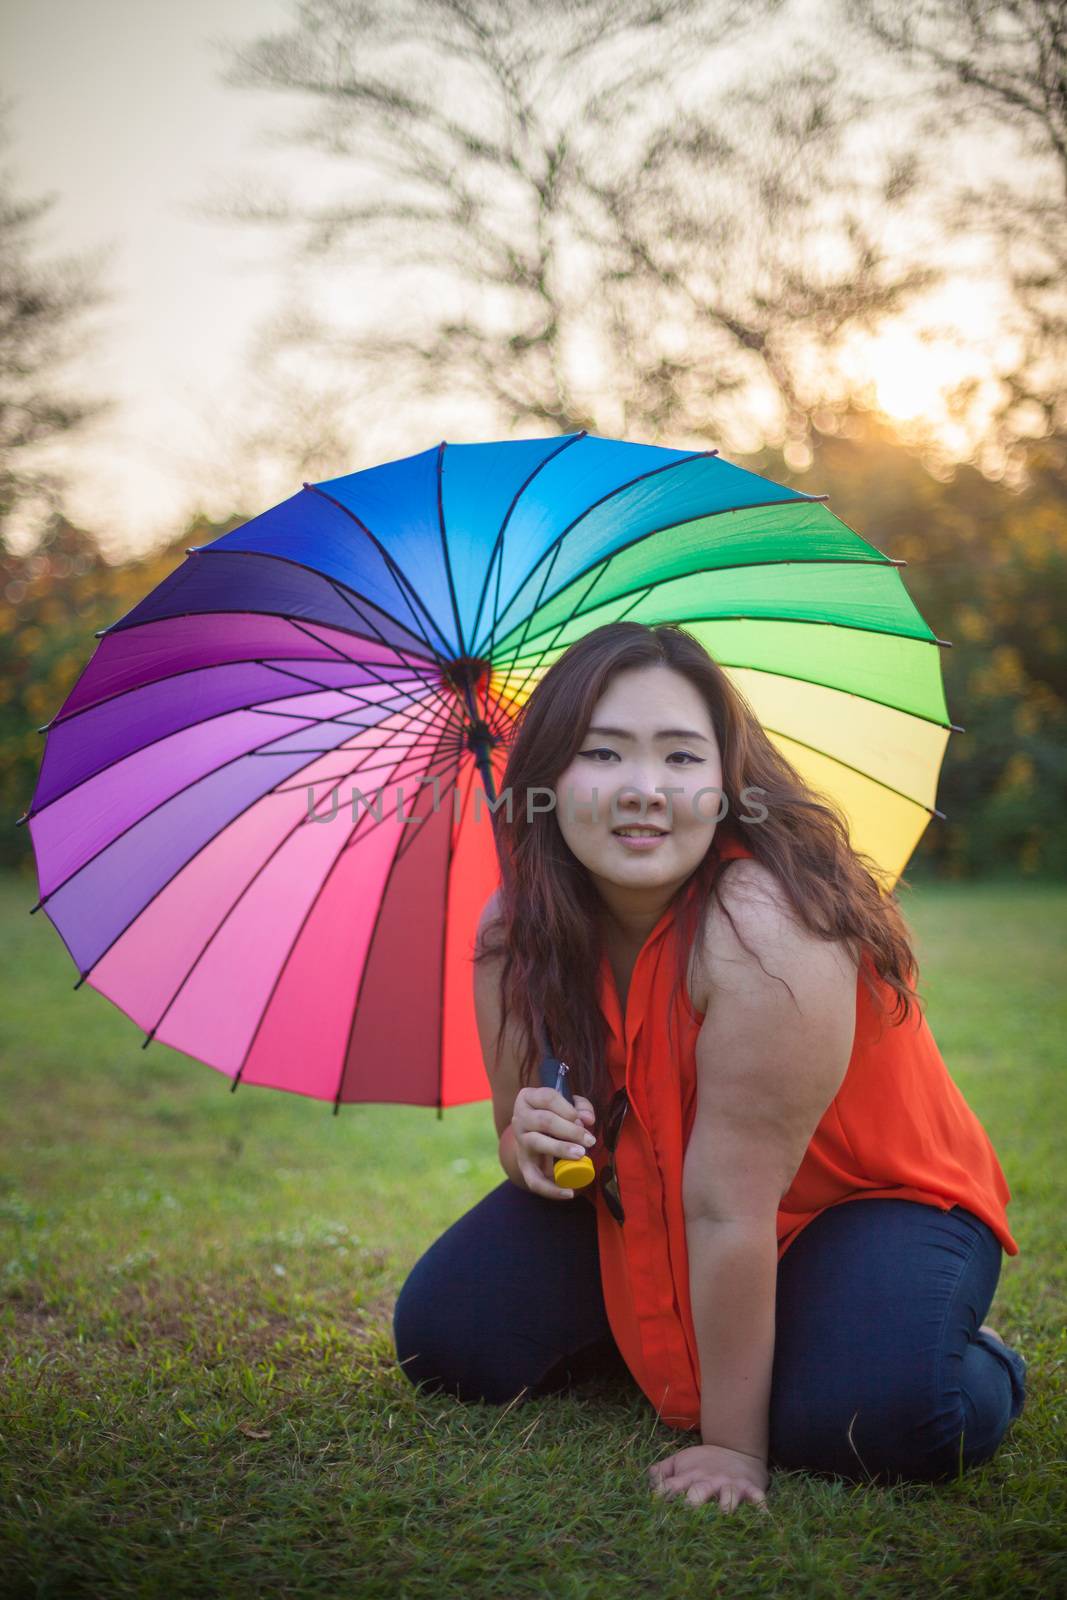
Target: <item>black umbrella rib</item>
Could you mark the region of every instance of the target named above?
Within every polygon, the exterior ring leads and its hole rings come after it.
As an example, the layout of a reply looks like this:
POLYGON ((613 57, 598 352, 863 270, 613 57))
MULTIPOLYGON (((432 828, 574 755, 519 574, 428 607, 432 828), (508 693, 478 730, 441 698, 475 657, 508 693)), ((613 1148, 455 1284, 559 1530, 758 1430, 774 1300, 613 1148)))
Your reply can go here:
POLYGON ((912 804, 918 806, 939 819, 946 820, 945 814, 901 790, 895 786, 848 762, 828 751, 799 739, 793 734, 761 723, 761 727, 769 734, 773 733, 860 776, 912 804))
POLYGON ((428 648, 437 656, 449 654, 449 644, 398 564, 373 533, 359 517, 341 502, 316 485, 305 483, 304 488, 318 494, 349 517, 374 545, 386 563, 428 648), (440 638, 442 648, 431 644, 428 634, 420 622, 413 600, 424 615, 428 624, 440 638))
MULTIPOLYGON (((367 624, 374 630, 378 640, 391 655, 400 657, 402 665, 412 671, 421 672, 438 665, 439 658, 414 655, 414 661, 419 664, 416 668, 406 658, 411 652, 386 640, 380 629, 367 617, 367 624)), ((372 672, 383 663, 369 663, 359 657, 350 656, 335 645, 330 644, 340 659, 372 672)), ((308 637, 320 643, 327 643, 304 620, 290 617, 291 624, 308 637)), ((346 604, 353 606, 351 597, 352 591, 346 591, 343 586, 339 586, 339 591, 346 604)), ((335 580, 327 578, 327 582, 333 587, 335 580)), ((352 635, 365 638, 371 642, 367 635, 352 635)), ((355 607, 358 616, 359 608, 355 607)))
MULTIPOLYGON (((920 722, 928 722, 936 728, 949 728, 950 733, 966 733, 966 729, 954 722, 939 722, 936 717, 928 717, 919 710, 906 710, 900 706, 888 706, 871 694, 862 694, 857 690, 845 690, 835 683, 824 683, 821 678, 806 678, 795 672, 784 672, 778 667, 758 667, 751 661, 724 661, 717 655, 718 667, 728 667, 735 672, 762 672, 770 677, 787 678, 794 683, 811 683, 837 694, 851 694, 851 698, 869 702, 870 706, 885 706, 889 710, 900 710, 902 717, 917 717, 920 722)), ((523 681, 534 671, 552 646, 548 645, 541 652, 523 681)), ((746 616, 738 621, 747 622, 769 622, 777 619, 746 616)), ((719 622, 722 618, 685 618, 685 622, 719 622)), ((918 638, 917 645, 930 645, 935 641, 928 638, 918 638)), ((789 618, 789 621, 806 621, 802 618, 789 618)), ((829 627, 844 626, 831 621, 829 627)), ((896 635, 909 638, 913 635, 896 635)), ((505 665, 501 670, 509 670, 505 665)))
MULTIPOLYGON (((867 568, 898 566, 897 562, 889 560, 875 562, 845 557, 813 557, 809 558, 786 558, 779 561, 742 561, 711 567, 706 566, 696 567, 667 579, 657 579, 652 585, 646 581, 632 587, 614 590, 608 600, 597 603, 604 604, 623 599, 630 594, 643 595, 666 584, 721 573, 728 573, 764 567, 828 565, 843 565, 867 568)), ((598 559, 595 583, 610 567, 621 550, 614 550, 608 555, 598 559)), ((528 612, 522 635, 516 650, 520 649, 530 631, 529 625, 542 601, 540 593, 528 612)), ((564 626, 575 619, 588 596, 588 589, 579 602, 566 617, 564 626)), ((593 567, 588 567, 569 580, 568 586, 579 581, 593 567)))
MULTIPOLYGON (((375 602, 342 584, 338 579, 305 562, 267 550, 220 550, 214 545, 187 547, 186 554, 212 558, 219 556, 246 557, 275 562, 296 568, 327 584, 359 614, 358 607, 353 604, 353 595, 373 606, 375 602)), ((170 613, 166 618, 153 618, 149 621, 173 620, 177 618, 227 614, 261 616, 276 616, 288 621, 293 619, 291 614, 267 610, 250 612, 245 609, 222 608, 218 611, 207 613, 200 611, 170 613)), ((119 626, 127 614, 94 634, 98 638, 117 632, 127 632, 146 624, 142 622, 132 623, 127 629, 119 626)), ((431 659, 438 659, 441 653, 429 640, 420 624, 418 632, 431 654, 431 659)), ((319 626, 334 626, 322 621, 319 626)), ((380 630, 375 629, 376 635, 381 638, 380 630)), ((391 649, 398 650, 399 646, 391 645, 391 649)))
MULTIPOLYGON (((523 684, 538 670, 548 652, 553 648, 561 633, 581 614, 591 592, 599 580, 608 570, 618 551, 602 559, 592 582, 578 599, 570 612, 557 623, 550 637, 528 669, 523 684)), ((847 558, 828 558, 815 558, 811 561, 743 562, 720 568, 699 568, 688 574, 679 574, 677 578, 666 581, 679 581, 687 577, 719 571, 735 571, 750 567, 789 565, 836 564, 869 566, 898 565, 892 559, 881 562, 852 561, 847 558)), ((662 586, 661 581, 651 584, 644 584, 635 589, 614 591, 609 601, 623 600, 628 593, 636 597, 615 620, 622 620, 630 610, 655 589, 662 586)), ((529 634, 532 622, 540 605, 545 584, 526 616, 521 637, 513 649, 513 659, 519 656, 529 634)), ((753 617, 749 612, 743 616, 748 620, 772 620, 753 617)), ((896 635, 902 637, 913 638, 918 637, 913 635, 896 635)), ((835 622, 832 626, 848 626, 835 622)), ((948 641, 935 641, 944 645, 948 641)), ((887 630, 864 630, 881 632, 887 630)), ((928 643, 934 640, 922 640, 928 643)))
MULTIPOLYGON (((491 574, 495 563, 496 567, 497 601, 499 594, 503 542, 508 524, 521 497, 536 477, 565 450, 587 436, 588 431, 584 429, 564 439, 562 443, 538 462, 515 492, 502 521, 487 559, 485 573, 472 625, 472 638, 477 638, 491 574)), ((495 612, 486 654, 491 658, 493 633, 495 629, 495 612)))
MULTIPOLYGON (((169 612, 164 616, 144 619, 124 629, 118 628, 117 623, 95 631, 93 637, 98 639, 116 633, 131 633, 158 623, 191 618, 238 616, 272 617, 288 622, 295 621, 293 614, 266 609, 251 611, 244 607, 222 606, 213 609, 169 612)), ((337 581, 324 574, 288 558, 264 551, 249 552, 228 552, 232 555, 249 554, 259 558, 286 563, 301 570, 313 572, 324 581, 332 584, 337 581)), ((361 634, 358 629, 348 628, 341 629, 338 624, 310 618, 316 625, 342 631, 354 638, 370 638, 370 635, 361 634)), ((210 555, 212 551, 190 546, 186 554, 210 555)), ((436 650, 432 657, 417 657, 421 660, 438 659, 436 650)), ((401 647, 391 643, 389 648, 398 652, 401 647)), ((346 598, 353 592, 347 590, 346 598)), ((381 637, 379 630, 376 637, 381 637)))
MULTIPOLYGON (((438 1003, 436 1007, 437 1041, 436 1059, 438 1064, 437 1073, 437 1116, 439 1121, 443 1118, 442 1069, 444 1047, 443 1026, 447 940, 445 936, 448 924, 451 883, 451 870, 446 870, 445 878, 444 908, 441 922, 440 955, 438 986, 438 1003)), ((338 1093, 334 1106, 334 1116, 338 1113, 343 1080, 338 1087, 338 1093)), ((469 768, 471 788, 474 780, 474 763, 469 768)), ((449 845, 452 838, 449 832, 449 845)), ((355 1016, 353 1012, 353 1028, 355 1016)))
MULTIPOLYGON (((574 610, 558 624, 550 642, 543 647, 539 655, 527 668, 518 686, 511 692, 516 696, 521 695, 532 676, 537 672, 558 636, 573 619, 609 565, 609 561, 604 561, 595 573, 590 583, 579 599, 574 610)), ((560 546, 558 546, 547 566, 537 599, 527 612, 522 635, 513 657, 517 657, 528 636, 531 624, 539 606, 560 546)))
MULTIPOLYGON (((267 1011, 302 932, 333 872, 352 842, 351 837, 360 825, 358 819, 352 823, 347 841, 341 846, 305 912, 291 941, 285 958, 279 965, 267 999, 262 1009, 231 1086, 231 1093, 236 1090, 267 1011)), ((235 908, 270 862, 289 841, 299 826, 305 825, 306 819, 301 819, 278 843, 256 870, 252 877, 228 908, 201 948, 151 1030, 142 1043, 142 1049, 146 1049, 167 1013, 235 908)), ((365 832, 370 833, 379 824, 375 823, 365 832)))
MULTIPOLYGON (((108 840, 105 845, 77 867, 64 879, 39 899, 31 909, 31 915, 46 906, 48 902, 99 856, 103 851, 111 848, 150 817, 181 795, 186 795, 198 785, 217 775, 228 767, 235 766, 247 758, 256 756, 277 758, 302 753, 321 755, 334 754, 341 746, 325 746, 320 749, 303 752, 298 750, 280 751, 272 751, 252 749, 240 752, 200 775, 190 783, 159 800, 155 805, 135 818, 125 827, 108 840)), ((272 793, 289 792, 272 787, 255 796, 248 804, 227 821, 219 831, 223 831, 254 805, 272 793)), ((404 748, 404 756, 419 747, 421 740, 416 740, 404 748)), ((383 747, 368 747, 367 754, 376 753, 383 747)), ((293 787, 314 787, 306 781, 293 787)), ((374 767, 353 769, 354 770, 379 770, 374 767)), ((256 714, 256 707, 245 708, 256 714)), ((425 731, 429 735, 432 731, 432 724, 425 731)))
MULTIPOLYGON (((187 970, 185 975, 142 1043, 142 1049, 147 1048, 159 1026, 208 948, 235 907, 278 853, 289 841, 300 826, 307 825, 307 817, 302 817, 293 824, 259 865, 242 890, 230 904, 187 970)), ((178 868, 137 911, 131 921, 118 931, 108 945, 96 958, 90 967, 82 972, 73 989, 78 989, 90 975, 93 969, 184 868, 188 863, 183 861, 178 868)), ((253 805, 258 803, 264 796, 258 796, 227 822, 200 848, 206 848, 253 805)), ((339 857, 346 847, 342 845, 339 857)))
MULTIPOLYGON (((367 944, 366 956, 353 1000, 347 1036, 341 1062, 333 1108, 334 1116, 339 1113, 347 1064, 364 985, 370 965, 370 959, 377 930, 378 920, 377 914, 367 944)), ((384 887, 379 900, 379 912, 389 892, 389 886, 398 863, 398 855, 394 855, 389 867, 384 887)), ((350 840, 339 853, 338 860, 352 844, 350 840)), ((445 922, 441 921, 442 941, 445 922)))
MULTIPOLYGON (((389 769, 390 762, 374 763, 369 762, 348 767, 346 771, 336 775, 330 775, 311 780, 305 777, 295 782, 286 781, 264 792, 264 798, 268 795, 279 795, 297 792, 301 789, 314 789, 320 785, 358 776, 362 779, 379 771, 389 769)), ((393 753, 398 759, 401 754, 407 757, 413 754, 421 754, 426 745, 437 749, 440 744, 428 736, 426 740, 418 740, 393 753)), ((343 746, 327 747, 318 753, 324 755, 352 755, 357 753, 343 746)), ((374 747, 370 753, 378 753, 383 747, 374 747)), ((462 748, 457 739, 455 748, 457 752, 462 748)))
MULTIPOLYGON (((750 612, 702 614, 690 617, 670 619, 680 625, 689 622, 700 622, 713 623, 731 621, 792 623, 799 625, 815 625, 859 631, 877 637, 894 637, 908 640, 918 644, 948 648, 952 648, 952 642, 935 637, 928 638, 891 629, 869 628, 859 624, 827 619, 773 614, 754 615, 750 612)), ((659 584, 650 584, 642 591, 637 592, 632 603, 624 609, 628 612, 633 610, 640 601, 657 588, 659 584)), ((619 617, 612 620, 623 620, 619 617)))
POLYGON ((623 483, 619 484, 585 507, 556 537, 538 556, 532 567, 516 586, 507 602, 508 608, 532 579, 538 568, 556 545, 561 544, 574 527, 601 505, 646 479, 684 466, 695 460, 718 456, 718 450, 697 452, 648 470, 623 483))
MULTIPOLYGON (((270 715, 285 715, 281 713, 262 710, 259 702, 252 702, 242 706, 233 706, 203 718, 197 724, 187 724, 186 728, 195 726, 200 727, 221 717, 228 716, 238 711, 248 711, 259 714, 270 715)), ((41 807, 36 811, 31 810, 26 813, 27 819, 38 815, 52 805, 103 771, 108 770, 107 766, 97 769, 49 800, 46 806, 41 807)), ((308 690, 308 694, 322 692, 326 686, 314 680, 302 679, 289 669, 282 668, 270 661, 254 658, 254 664, 260 665, 295 679, 313 685, 308 690)), ((135 751, 128 752, 128 756, 148 749, 187 729, 174 729, 136 747, 135 751)), ((355 690, 337 690, 333 692, 348 694, 357 703, 362 699, 355 690)), ((310 717, 304 720, 315 722, 326 722, 336 719, 322 719, 310 717)), ((379 703, 364 701, 365 707, 372 708, 379 703)), ((407 693, 393 688, 396 693, 407 693)), ((291 713, 295 718, 299 713, 291 713)), ((296 698, 294 694, 289 698, 296 698)))
MULTIPOLYGON (((431 722, 418 737, 401 747, 392 747, 388 745, 366 747, 366 755, 372 756, 393 748, 394 754, 400 753, 402 747, 403 754, 420 751, 428 744, 435 747, 450 731, 455 732, 455 747, 457 752, 466 748, 463 738, 463 725, 455 721, 455 708, 448 708, 436 724, 431 722)), ((304 754, 325 756, 345 752, 346 747, 343 743, 338 745, 325 744, 300 750, 292 749, 284 751, 251 750, 242 754, 267 758, 291 754, 304 754)), ((369 762, 359 770, 364 771, 379 771, 379 765, 369 762)), ((264 793, 287 792, 274 787, 264 793)), ((353 725, 354 732, 360 731, 358 725, 353 725)), ((294 788, 307 785, 297 783, 294 788)), ((387 766, 388 762, 382 762, 380 766, 387 766)))
POLYGON ((748 662, 732 662, 716 657, 717 665, 733 671, 751 671, 812 685, 855 698, 862 699, 866 702, 929 723, 934 726, 947 729, 952 732, 963 733, 967 731, 964 727, 951 723, 946 723, 922 713, 897 706, 891 706, 882 701, 853 689, 844 689, 837 685, 772 668, 760 667, 748 662))
MULTIPOLYGON (((262 665, 277 670, 283 670, 277 662, 304 662, 310 667, 324 659, 320 657, 280 657, 276 658, 239 657, 232 660, 212 662, 166 674, 158 678, 132 684, 123 689, 77 708, 66 716, 58 716, 36 731, 46 732, 65 727, 82 716, 118 702, 126 696, 154 687, 158 684, 176 682, 183 676, 251 665, 262 665)), ((319 690, 352 693, 351 685, 343 690, 327 683, 318 683, 319 690)), ((364 663, 357 663, 354 658, 342 657, 340 659, 373 671, 364 663)), ((268 714, 280 716, 296 716, 300 714, 276 711, 268 714)), ((300 678, 301 682, 312 682, 307 678, 300 678)), ((234 707, 233 709, 250 709, 250 707, 234 707)))
MULTIPOLYGON (((793 497, 784 500, 763 502, 754 506, 725 508, 700 514, 700 518, 687 517, 678 522, 649 529, 613 547, 609 552, 595 558, 595 564, 611 563, 618 556, 649 539, 678 527, 684 527, 696 520, 708 520, 712 517, 737 514, 742 511, 759 510, 785 505, 798 505, 825 501, 828 497, 824 495, 798 500, 793 497)), ((787 561, 749 562, 729 563, 719 567, 695 567, 692 572, 731 571, 750 566, 796 564, 817 564, 828 562, 853 565, 902 567, 908 563, 885 556, 867 541, 856 535, 871 550, 878 556, 878 560, 849 557, 798 558, 787 561)), ((527 610, 527 619, 536 609, 544 592, 543 583, 537 599, 527 610)), ((516 595, 530 581, 537 569, 536 564, 516 591, 516 595)), ((549 545, 539 559, 538 566, 551 550, 553 563, 558 551, 549 545)), ((584 574, 579 570, 567 582, 577 582, 584 574)), ((499 608, 494 618, 494 632, 500 613, 499 608)), ((515 594, 507 604, 514 604, 515 594)), ((691 574, 678 574, 683 577, 691 574)))
MULTIPOLYGON (((534 661, 529 666, 522 681, 515 692, 520 694, 531 676, 535 674, 561 634, 581 613, 593 589, 620 553, 673 526, 681 526, 695 519, 688 518, 679 523, 648 531, 625 544, 617 547, 600 560, 591 582, 578 599, 568 615, 562 618, 534 661)), ((853 565, 898 565, 890 557, 876 563, 826 557, 810 562, 793 561, 773 562, 741 562, 718 568, 696 568, 694 572, 734 571, 746 567, 770 565, 831 563, 853 565)), ((538 595, 527 611, 520 638, 510 651, 512 659, 518 659, 529 635, 559 549, 558 544, 546 569, 538 595)), ((644 584, 637 589, 618 591, 610 596, 611 600, 622 600, 628 592, 634 594, 635 599, 629 610, 656 587, 660 586, 658 582, 654 585, 644 584)), ((578 573, 569 581, 576 584, 584 574, 578 573)), ((790 500, 771 504, 803 503, 790 500)), ((614 620, 621 620, 626 611, 614 620)), ((679 574, 679 578, 694 575, 679 574)), ((726 513, 708 513, 715 516, 726 513)))
POLYGON ((446 533, 443 500, 443 459, 447 441, 441 441, 437 448, 435 470, 439 536, 449 597, 454 621, 457 652, 458 656, 463 657, 467 655, 457 598, 455 590, 446 533))
MULTIPOLYGON (((331 744, 287 749, 283 751, 251 750, 244 753, 247 757, 269 759, 273 757, 304 754, 311 756, 328 756, 340 752, 356 753, 343 742, 339 744, 331 744)), ((422 749, 424 741, 416 737, 402 747, 403 754, 417 753, 422 749)), ((365 746, 366 753, 375 753, 389 746, 365 746)), ((379 769, 373 765, 369 765, 361 771, 374 771, 379 769)), ((275 788, 263 792, 267 794, 281 792, 275 788)), ((308 780, 308 786, 324 780, 308 780)), ((398 754, 401 747, 396 747, 398 754)))
MULTIPOLYGON (((427 738, 417 740, 404 747, 403 754, 407 756, 414 752, 420 751, 428 744, 439 750, 447 750, 449 757, 459 759, 470 752, 465 741, 458 731, 453 729, 451 718, 445 720, 437 737, 433 737, 433 730, 427 730, 427 738), (450 737, 454 730, 457 737, 450 737)), ((310 782, 305 778, 296 783, 276 785, 264 793, 281 794, 295 792, 301 788, 313 788, 316 784, 334 782, 333 777, 323 777, 310 782)), ((361 777, 390 766, 386 761, 378 765, 368 762, 339 775, 341 779, 358 772, 361 777)), ((342 746, 324 748, 320 753, 324 755, 353 753, 342 746)), ((384 747, 373 747, 369 753, 375 754, 384 747)))
MULTIPOLYGON (((274 670, 285 673, 296 680, 313 686, 313 691, 341 694, 367 709, 379 707, 381 702, 366 699, 353 687, 323 685, 310 678, 306 678, 288 668, 264 661, 259 664, 268 665, 274 670)), ((412 699, 412 691, 399 688, 389 679, 378 676, 376 680, 384 687, 390 688, 395 696, 412 699)), ((443 706, 447 705, 437 686, 423 680, 426 691, 443 706)), ((341 719, 344 713, 337 713, 334 717, 318 719, 324 725, 341 719)), ((419 715, 412 719, 417 722, 426 718, 426 713, 420 709, 419 715)), ((405 709, 401 704, 396 710, 405 709)))
MULTIPOLYGON (((136 625, 136 628, 150 628, 158 623, 184 617, 234 616, 243 617, 271 616, 301 630, 318 644, 336 650, 335 646, 317 636, 290 614, 274 612, 231 611, 220 611, 176 613, 165 618, 152 619, 136 625)), ((47 732, 101 706, 118 701, 126 694, 133 693, 150 685, 140 682, 94 701, 65 715, 59 713, 46 724, 36 730, 40 733, 47 732)), ((151 683, 169 682, 195 672, 208 671, 255 662, 261 662, 267 659, 245 656, 226 661, 209 662, 197 667, 184 668, 177 672, 165 674, 151 683)), ((381 642, 395 656, 400 657, 411 652, 404 652, 401 647, 385 640, 380 630, 376 630, 376 637, 352 631, 352 637, 365 639, 369 642, 381 642)), ((338 659, 350 661, 372 671, 372 665, 337 650, 338 659)), ((422 671, 437 664, 438 657, 416 656, 422 671)), ((411 665, 406 660, 401 663, 406 666, 411 665)), ((122 632, 132 632, 136 629, 129 629, 122 632)))
MULTIPOLYGON (((352 665, 368 672, 374 677, 374 682, 381 683, 382 688, 392 688, 395 694, 404 694, 409 701, 414 698, 410 690, 403 690, 396 685, 394 678, 383 677, 377 666, 384 666, 384 662, 373 663, 359 660, 353 656, 342 656, 342 661, 351 661, 352 665)), ((403 661, 399 664, 412 673, 436 698, 444 704, 443 697, 437 687, 431 683, 423 667, 412 667, 410 661, 403 661)), ((336 691, 330 683, 321 683, 320 688, 331 693, 348 694, 369 707, 374 706, 381 706, 382 702, 366 699, 353 688, 342 686, 336 691)), ((342 713, 338 712, 335 717, 328 717, 322 719, 326 722, 340 722, 342 713)), ((302 626, 301 622, 293 624, 314 639, 314 636, 307 627, 302 626)), ((419 717, 413 718, 414 722, 420 722, 422 713, 419 717)), ((434 667, 434 662, 426 662, 426 666, 434 667)), ((423 661, 419 655, 418 661, 423 661)), ((270 662, 274 667, 274 661, 270 662)), ((398 710, 404 707, 397 707, 398 710)), ((382 645, 387 642, 382 641, 382 645)))
MULTIPOLYGON (((531 626, 533 618, 536 614, 547 586, 550 581, 552 571, 562 546, 557 543, 550 558, 546 564, 537 596, 533 604, 528 608, 521 637, 520 644, 524 644, 531 626)), ((530 676, 529 671, 523 681, 514 692, 520 694, 530 676)), ((536 664, 531 670, 536 670, 536 664)))

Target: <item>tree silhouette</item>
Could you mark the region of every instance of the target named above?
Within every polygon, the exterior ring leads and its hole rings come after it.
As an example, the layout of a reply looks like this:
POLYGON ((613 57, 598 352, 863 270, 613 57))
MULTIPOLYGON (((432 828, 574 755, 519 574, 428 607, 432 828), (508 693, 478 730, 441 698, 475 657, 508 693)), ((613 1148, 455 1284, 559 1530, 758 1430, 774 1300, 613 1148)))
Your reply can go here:
MULTIPOLYGON (((0 543, 7 543, 13 521, 19 515, 43 525, 58 512, 65 475, 54 465, 42 464, 40 450, 113 406, 110 400, 80 396, 56 379, 56 370, 85 348, 89 335, 84 325, 84 312, 109 297, 95 283, 99 263, 87 258, 58 258, 46 264, 34 259, 32 234, 35 225, 54 203, 54 197, 18 199, 12 174, 5 169, 0 172, 0 543)), ((0 129, 0 146, 10 142, 0 129)), ((9 108, 0 105, 0 122, 9 108)))
POLYGON ((1005 129, 1014 134, 1020 159, 1008 179, 984 172, 981 182, 952 185, 939 211, 943 229, 961 236, 987 235, 999 272, 1012 293, 1017 353, 1000 368, 1001 395, 989 422, 1010 455, 1026 456, 1033 437, 1045 440, 1039 458, 1047 465, 1051 451, 1062 468, 1067 464, 1067 6, 1057 0, 844 0, 846 15, 884 50, 908 65, 916 79, 906 99, 928 107, 916 125, 916 139, 941 139, 948 127, 966 124, 1005 129))
POLYGON ((313 0, 298 6, 292 29, 228 49, 228 83, 296 97, 309 112, 277 141, 314 149, 341 165, 346 193, 329 201, 252 196, 207 207, 226 218, 297 229, 306 261, 374 258, 389 268, 398 299, 389 313, 364 305, 362 327, 348 334, 303 303, 276 327, 277 338, 366 374, 375 395, 466 394, 491 403, 504 423, 699 441, 742 453, 772 435, 804 440, 835 342, 884 318, 940 276, 929 264, 891 262, 879 241, 886 213, 903 204, 920 178, 920 162, 875 151, 860 164, 842 159, 842 144, 864 108, 829 52, 775 64, 765 37, 784 0, 614 0, 558 0, 525 9, 496 0, 411 0, 397 6, 313 0), (738 83, 726 82, 724 49, 752 51, 738 83))

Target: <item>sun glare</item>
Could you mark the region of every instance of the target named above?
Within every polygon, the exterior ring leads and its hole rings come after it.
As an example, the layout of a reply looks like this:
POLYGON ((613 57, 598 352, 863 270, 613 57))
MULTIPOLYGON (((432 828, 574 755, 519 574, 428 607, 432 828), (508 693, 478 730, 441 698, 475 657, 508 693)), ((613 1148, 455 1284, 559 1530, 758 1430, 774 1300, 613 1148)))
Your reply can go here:
POLYGON ((974 374, 974 353, 938 343, 924 343, 917 335, 904 333, 885 339, 869 352, 870 367, 879 407, 893 418, 910 419, 925 416, 933 418, 942 411, 947 392, 952 386, 974 374))
POLYGON ((841 371, 889 417, 901 422, 928 422, 946 438, 959 433, 959 421, 951 415, 949 403, 951 391, 966 380, 977 382, 978 390, 974 404, 979 408, 993 386, 994 351, 990 346, 999 320, 996 308, 990 302, 989 285, 962 280, 946 286, 874 336, 857 335, 840 350, 841 371))

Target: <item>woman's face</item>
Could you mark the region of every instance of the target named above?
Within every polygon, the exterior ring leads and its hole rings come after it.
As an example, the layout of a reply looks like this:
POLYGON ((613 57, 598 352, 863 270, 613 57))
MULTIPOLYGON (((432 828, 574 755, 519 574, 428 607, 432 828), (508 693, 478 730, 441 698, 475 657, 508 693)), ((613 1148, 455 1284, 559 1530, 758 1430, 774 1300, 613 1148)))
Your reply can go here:
POLYGON ((710 846, 723 808, 721 755, 706 703, 687 678, 662 664, 617 672, 597 703, 576 757, 558 778, 556 815, 565 843, 588 870, 609 906, 640 908, 666 901, 700 863, 710 846), (631 843, 616 831, 630 823, 656 828, 653 839, 631 843))

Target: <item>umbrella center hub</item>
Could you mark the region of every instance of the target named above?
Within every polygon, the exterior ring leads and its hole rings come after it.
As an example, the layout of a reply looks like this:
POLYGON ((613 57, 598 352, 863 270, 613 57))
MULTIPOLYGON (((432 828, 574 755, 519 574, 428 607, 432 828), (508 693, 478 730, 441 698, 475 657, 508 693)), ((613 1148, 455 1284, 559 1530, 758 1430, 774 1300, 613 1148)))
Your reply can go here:
POLYGON ((487 659, 478 657, 460 657, 444 664, 441 669, 442 684, 453 691, 463 704, 469 718, 465 731, 465 745, 480 759, 487 759, 488 751, 501 742, 499 737, 480 714, 476 698, 483 688, 488 691, 492 663, 487 659))
POLYGON ((465 700, 468 688, 474 696, 487 681, 491 672, 491 663, 485 658, 464 656, 450 661, 442 665, 441 672, 443 684, 465 700))

